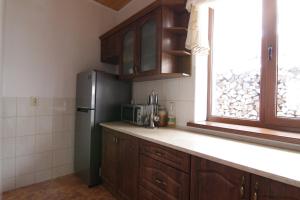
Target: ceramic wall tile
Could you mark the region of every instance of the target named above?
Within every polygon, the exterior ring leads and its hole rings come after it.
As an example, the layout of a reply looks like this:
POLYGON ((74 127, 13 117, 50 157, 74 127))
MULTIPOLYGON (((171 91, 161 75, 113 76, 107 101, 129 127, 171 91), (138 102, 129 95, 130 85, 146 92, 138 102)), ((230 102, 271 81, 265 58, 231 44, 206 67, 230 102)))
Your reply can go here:
POLYGON ((19 176, 16 177, 16 188, 23 187, 34 184, 35 180, 35 175, 33 172, 32 174, 28 174, 19 176))
POLYGON ((72 139, 72 134, 69 132, 56 132, 58 133, 53 133, 53 149, 62 149, 67 148, 72 146, 71 142, 73 142, 72 139))
POLYGON ((2 106, 3 104, 2 109, 2 116, 5 117, 16 117, 17 113, 17 98, 15 97, 3 97, 2 106))
POLYGON ((74 168, 73 165, 69 164, 65 165, 64 165, 57 167, 53 168, 53 178, 58 178, 56 177, 64 176, 68 174, 70 174, 74 172, 74 168))
POLYGON ((54 151, 53 158, 53 166, 56 167, 67 164, 73 163, 73 160, 74 150, 70 148, 69 149, 65 149, 59 150, 54 151))
POLYGON ((59 132, 64 131, 64 116, 62 115, 54 115, 53 118, 53 132, 59 132))
POLYGON ((36 118, 34 117, 18 117, 17 120, 17 136, 34 135, 36 132, 36 118))
POLYGON ((50 168, 49 170, 45 170, 36 172, 35 175, 35 183, 38 183, 46 181, 51 179, 52 177, 52 171, 50 168))
POLYGON ((2 168, 2 181, 5 191, 51 179, 57 177, 73 173, 74 149, 75 103, 75 98, 39 98, 36 106, 31 98, 21 97, 22 98, 8 97, 4 97, 2 104, 5 108, 2 112, 3 118, 1 149, 3 153, 2 168))
POLYGON ((178 99, 178 96, 180 92, 179 87, 180 79, 168 79, 170 80, 165 80, 164 85, 163 85, 166 97, 166 100, 170 101, 174 101, 178 99))
POLYGON ((75 114, 75 107, 76 109, 75 103, 75 99, 71 98, 66 98, 68 99, 65 99, 66 104, 65 107, 66 105, 65 109, 64 114, 73 115, 75 114))
POLYGON ((52 145, 52 134, 46 134, 44 135, 36 135, 35 142, 35 152, 37 153, 41 153, 49 151, 51 151, 53 146, 52 145))
POLYGON ((37 105, 35 105, 33 101, 34 101, 33 98, 29 97, 20 97, 22 98, 17 98, 17 114, 20 118, 21 117, 35 116, 36 112, 37 105))
POLYGON ((176 104, 176 111, 177 125, 180 126, 186 126, 186 123, 193 120, 194 110, 194 102, 192 101, 177 101, 176 104))
POLYGON ((53 117, 51 116, 38 116, 36 119, 36 133, 39 134, 47 134, 52 133, 52 128, 53 122, 52 124, 53 117))
POLYGON ((38 100, 37 111, 37 115, 40 116, 48 116, 53 114, 53 99, 51 98, 39 98, 38 100))
POLYGON ((16 156, 18 156, 29 155, 34 154, 35 150, 35 136, 24 136, 22 137, 17 137, 16 140, 16 156))
POLYGON ((52 167, 53 156, 52 152, 45 152, 47 153, 36 154, 35 157, 35 168, 34 166, 35 171, 37 171, 50 170, 52 167))
POLYGON ((14 158, 8 158, 6 159, 2 159, 2 169, 1 167, 2 173, 2 178, 5 179, 15 177, 15 175, 16 159, 14 158))
POLYGON ((67 100, 64 98, 54 98, 53 103, 53 114, 56 115, 61 115, 65 113, 67 108, 67 100))
POLYGON ((14 138, 10 138, 6 139, 2 139, 2 143, 1 147, 2 149, 2 158, 14 158, 16 153, 15 151, 16 143, 16 139, 14 138))
POLYGON ((16 158, 16 175, 17 177, 25 174, 33 173, 35 169, 35 157, 34 155, 31 155, 27 156, 21 156, 16 158))
POLYGON ((64 117, 63 122, 64 122, 63 126, 64 126, 63 130, 66 131, 74 131, 75 125, 75 115, 64 115, 64 117))
POLYGON ((133 84, 133 99, 135 99, 137 103, 145 103, 148 95, 149 91, 155 90, 159 95, 159 101, 160 105, 164 105, 169 109, 169 102, 174 102, 177 108, 176 117, 178 122, 177 125, 182 126, 186 126, 187 122, 194 119, 194 109, 195 89, 194 85, 195 79, 193 76, 188 78, 184 78, 170 79, 155 81, 141 82, 137 82, 133 84), (188 105, 184 104, 187 103, 188 105))
POLYGON ((194 78, 190 77, 191 78, 186 78, 180 79, 179 84, 179 90, 177 100, 188 101, 193 101, 194 99, 195 89, 194 84, 195 86, 195 82, 194 78))
POLYGON ((17 118, 13 117, 8 117, 10 118, 3 118, 2 123, 2 137, 5 138, 9 138, 14 137, 16 136, 17 124, 17 118))
POLYGON ((3 191, 7 191, 14 190, 16 187, 16 182, 15 177, 10 177, 12 178, 4 178, 2 182, 2 189, 3 191))

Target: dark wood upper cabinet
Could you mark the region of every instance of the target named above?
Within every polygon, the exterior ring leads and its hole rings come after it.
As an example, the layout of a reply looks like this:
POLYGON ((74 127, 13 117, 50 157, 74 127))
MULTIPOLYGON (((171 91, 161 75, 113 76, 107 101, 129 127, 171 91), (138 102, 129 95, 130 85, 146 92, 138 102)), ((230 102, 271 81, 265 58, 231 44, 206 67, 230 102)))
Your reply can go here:
POLYGON ((138 66, 138 70, 137 75, 149 75, 156 74, 160 73, 160 62, 159 58, 160 52, 160 45, 159 41, 161 36, 160 32, 161 13, 159 9, 150 13, 139 20, 138 29, 138 66))
POLYGON ((255 175, 252 175, 251 180, 251 200, 300 200, 300 188, 298 188, 285 184, 255 175))
POLYGON ((111 130, 104 128, 102 132, 103 134, 103 142, 102 165, 102 176, 105 186, 112 192, 120 199, 127 200, 137 200, 138 190, 138 184, 139 162, 139 150, 138 139, 134 137, 111 130))
POLYGON ((191 200, 249 200, 250 180, 250 176, 248 173, 229 167, 222 165, 203 159, 192 157, 191 183, 191 200))
POLYGON ((118 32, 115 33, 109 36, 103 37, 101 40, 101 60, 102 62, 111 64, 115 65, 119 64, 120 50, 120 44, 119 46, 120 40, 120 36, 118 32))
POLYGON ((102 62, 107 62, 113 64, 109 59, 104 59, 109 57, 117 58, 120 69, 120 79, 131 79, 135 81, 139 81, 170 78, 177 78, 191 75, 191 53, 185 49, 185 42, 187 35, 187 30, 189 15, 185 8, 185 0, 158 0, 150 5, 100 37, 102 44, 101 46, 102 52, 102 62), (103 48, 110 48, 108 44, 108 40, 116 41, 117 47, 114 47, 117 51, 107 50, 103 48), (118 56, 108 55, 115 52, 119 52, 118 56), (116 37, 112 38, 117 32, 122 34, 117 34, 119 38, 116 37))

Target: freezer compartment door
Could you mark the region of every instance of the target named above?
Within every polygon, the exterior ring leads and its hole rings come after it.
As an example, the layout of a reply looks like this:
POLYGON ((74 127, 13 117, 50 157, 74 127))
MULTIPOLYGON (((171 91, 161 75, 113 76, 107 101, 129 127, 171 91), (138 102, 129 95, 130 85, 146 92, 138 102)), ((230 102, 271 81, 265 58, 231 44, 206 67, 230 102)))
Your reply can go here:
POLYGON ((79 108, 87 108, 94 109, 95 107, 96 84, 96 71, 90 71, 86 72, 78 73, 77 78, 76 97, 76 107, 79 108))
POLYGON ((95 110, 83 109, 78 108, 76 114, 75 138, 75 156, 74 161, 75 173, 83 180, 88 184, 90 183, 91 176, 90 172, 91 164, 91 159, 92 137, 94 126, 94 120, 95 110))

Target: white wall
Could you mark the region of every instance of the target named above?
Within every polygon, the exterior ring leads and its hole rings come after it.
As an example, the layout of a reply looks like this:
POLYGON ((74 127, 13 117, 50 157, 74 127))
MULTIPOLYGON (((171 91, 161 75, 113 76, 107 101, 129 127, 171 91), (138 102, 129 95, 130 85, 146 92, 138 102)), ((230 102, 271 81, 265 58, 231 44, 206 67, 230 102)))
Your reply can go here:
POLYGON ((4 52, 4 85, 3 92, 4 96, 17 97, 39 96, 44 97, 75 97, 75 79, 76 73, 92 66, 100 66, 100 49, 98 37, 114 25, 115 21, 114 17, 115 13, 110 10, 90 0, 10 0, 6 4, 4 52))
MULTIPOLYGON (((3 50, 2 46, 3 42, 3 28, 4 10, 5 0, 0 0, 0 136, 2 135, 2 76, 2 68, 3 60, 2 58, 3 50)), ((2 149, 0 148, 0 199, 2 199, 2 178, 1 180, 2 174, 2 149)), ((0 137, 0 145, 1 147, 2 141, 2 137, 0 137)))
POLYGON ((119 11, 118 12, 116 16, 116 20, 117 24, 118 24, 122 22, 133 15, 140 10, 144 8, 155 1, 156 0, 132 0, 132 1, 119 11))
POLYGON ((100 63, 100 43, 98 37, 107 30, 115 25, 115 12, 96 3, 92 0, 8 0, 5 6, 4 28, 3 87, 3 130, 1 146, 3 153, 2 172, 3 187, 5 191, 43 181, 74 172, 73 171, 74 147, 74 121, 76 73, 92 67, 115 69, 100 63), (31 96, 38 97, 37 106, 32 102, 31 96))

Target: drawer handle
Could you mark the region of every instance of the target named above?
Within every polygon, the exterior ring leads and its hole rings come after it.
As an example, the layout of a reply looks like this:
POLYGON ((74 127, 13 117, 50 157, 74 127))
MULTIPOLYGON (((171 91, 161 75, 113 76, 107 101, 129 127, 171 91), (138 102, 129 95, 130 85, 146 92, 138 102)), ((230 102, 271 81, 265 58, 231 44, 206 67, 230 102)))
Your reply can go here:
POLYGON ((253 199, 254 200, 258 200, 258 196, 257 192, 254 192, 253 199))
POLYGON ((245 194, 245 176, 242 176, 242 178, 240 190, 240 194, 241 198, 244 198, 245 194))
POLYGON ((165 185, 167 184, 163 181, 159 179, 155 179, 155 182, 160 185, 165 185))
POLYGON ((164 154, 158 151, 155 151, 155 155, 160 156, 158 157, 162 157, 164 154))

